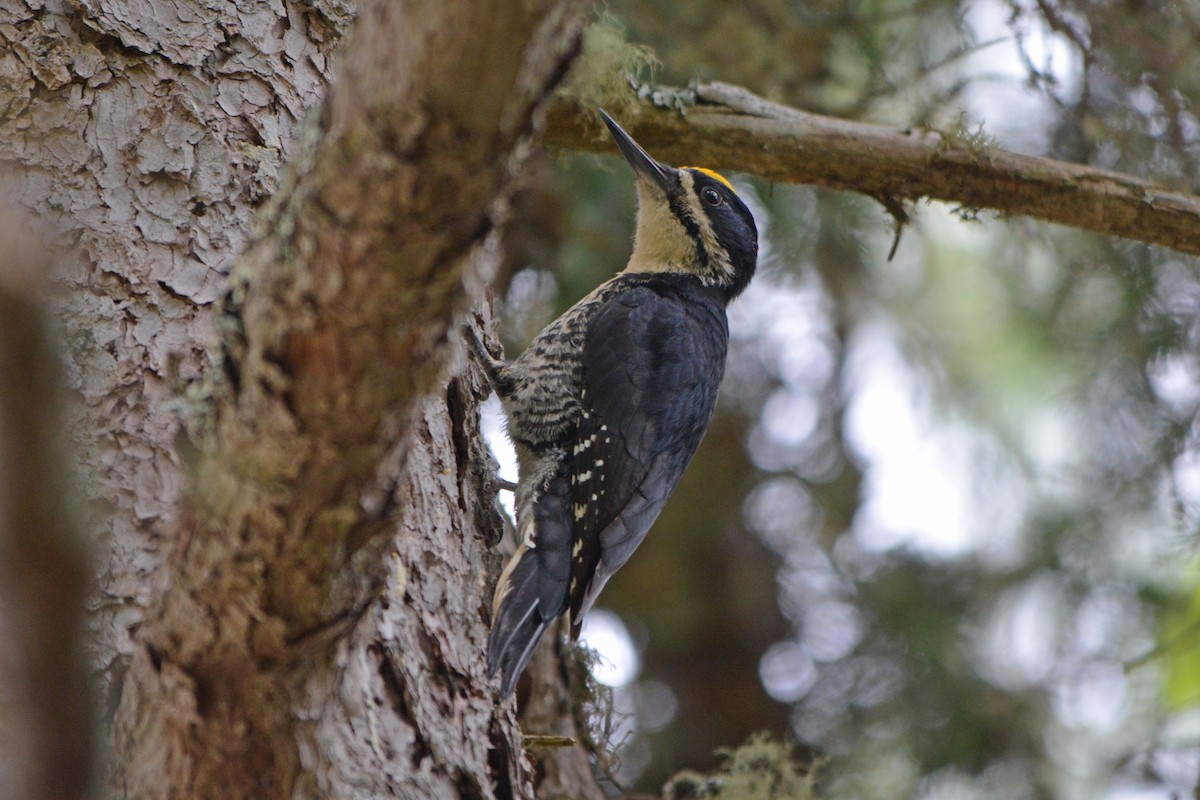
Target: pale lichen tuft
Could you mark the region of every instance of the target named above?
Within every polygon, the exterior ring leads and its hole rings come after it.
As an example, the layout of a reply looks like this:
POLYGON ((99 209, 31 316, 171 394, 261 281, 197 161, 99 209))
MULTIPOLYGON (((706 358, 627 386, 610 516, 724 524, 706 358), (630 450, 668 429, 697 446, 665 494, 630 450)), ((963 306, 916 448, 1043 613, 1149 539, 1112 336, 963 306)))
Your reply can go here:
MULTIPOLYGON (((650 48, 627 41, 619 24, 609 15, 603 14, 584 29, 581 51, 560 93, 589 109, 603 108, 618 118, 637 114, 639 101, 634 87, 640 75, 656 70, 660 63, 650 48)), ((595 120, 598 132, 604 130, 597 113, 595 120)))
POLYGON ((684 771, 673 777, 664 788, 664 800, 814 800, 815 767, 802 768, 792 756, 792 746, 775 740, 767 734, 756 734, 738 748, 718 751, 726 757, 722 767, 716 772, 706 775, 693 771, 684 771))

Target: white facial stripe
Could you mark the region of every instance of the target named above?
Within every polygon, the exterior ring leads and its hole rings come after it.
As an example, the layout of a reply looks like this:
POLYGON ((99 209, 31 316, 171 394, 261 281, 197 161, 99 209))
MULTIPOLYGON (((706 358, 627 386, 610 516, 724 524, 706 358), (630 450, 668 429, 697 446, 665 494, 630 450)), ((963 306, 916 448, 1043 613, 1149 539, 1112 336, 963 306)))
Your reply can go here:
MULTIPOLYGON (((689 210, 699 226, 700 237, 709 259, 709 272, 722 273, 724 278, 732 278, 734 274, 733 266, 726 251, 719 243, 707 214, 702 206, 698 195, 694 190, 695 181, 693 175, 685 170, 682 174, 682 183, 686 189, 685 196, 689 210)), ((712 277, 722 277, 718 274, 712 277)))

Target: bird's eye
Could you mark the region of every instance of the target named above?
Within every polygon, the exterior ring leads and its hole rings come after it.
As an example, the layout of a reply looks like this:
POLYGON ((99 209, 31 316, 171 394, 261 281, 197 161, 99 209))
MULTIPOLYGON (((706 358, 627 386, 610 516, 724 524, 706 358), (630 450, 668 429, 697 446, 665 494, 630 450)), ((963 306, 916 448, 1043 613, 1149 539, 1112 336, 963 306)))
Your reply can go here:
POLYGON ((704 202, 711 206, 718 206, 722 203, 722 199, 719 193, 711 187, 705 187, 701 192, 701 196, 704 202))

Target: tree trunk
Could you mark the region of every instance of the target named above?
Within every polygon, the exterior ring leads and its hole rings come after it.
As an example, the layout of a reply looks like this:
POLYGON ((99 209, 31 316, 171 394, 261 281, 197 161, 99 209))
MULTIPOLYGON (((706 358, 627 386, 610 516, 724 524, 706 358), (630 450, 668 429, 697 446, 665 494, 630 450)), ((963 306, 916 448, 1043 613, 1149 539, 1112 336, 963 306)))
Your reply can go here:
MULTIPOLYGON (((483 280, 498 258, 497 232, 516 166, 546 97, 570 63, 581 12, 560 2, 377 2, 365 6, 355 38, 324 101, 333 49, 348 24, 350 7, 334 2, 219 4, 28 0, 0 11, 0 159, 24 165, 16 181, 19 198, 79 245, 65 263, 59 312, 67 334, 70 378, 81 399, 73 423, 83 485, 97 509, 94 531, 103 548, 92 616, 92 658, 104 684, 112 736, 108 791, 120 797, 530 797, 535 782, 510 702, 496 707, 483 660, 497 525, 475 410, 484 388, 459 355, 455 319, 482 295, 483 280), (275 193, 254 234, 250 222, 261 200, 275 193)), ((583 797, 596 791, 586 770, 565 770, 544 793, 583 797)), ((585 763, 579 749, 554 757, 585 763)))
POLYGON ((257 204, 275 189, 281 161, 291 152, 299 120, 324 92, 332 49, 349 18, 349 7, 332 3, 210 8, 160 2, 150 8, 134 2, 18 2, 0 8, 0 159, 22 166, 16 177, 16 196, 78 247, 61 255, 64 288, 57 307, 65 329, 70 382, 80 397, 73 426, 83 486, 96 507, 93 528, 101 546, 100 587, 92 610, 93 656, 106 686, 117 692, 144 610, 166 584, 159 568, 179 520, 185 468, 175 436, 200 421, 219 358, 214 307, 234 258, 243 247, 257 204))

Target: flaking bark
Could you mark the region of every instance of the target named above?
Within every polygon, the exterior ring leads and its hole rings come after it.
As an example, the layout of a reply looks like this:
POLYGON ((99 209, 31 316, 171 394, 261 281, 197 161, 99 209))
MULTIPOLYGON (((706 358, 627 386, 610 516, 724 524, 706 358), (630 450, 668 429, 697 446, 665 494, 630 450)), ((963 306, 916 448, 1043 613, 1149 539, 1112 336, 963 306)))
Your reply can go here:
POLYGON ((381 2, 371 5, 336 88, 300 143, 301 120, 325 93, 332 53, 351 11, 337 0, 224 4, 54 1, 7 4, 0 14, 0 159, 23 164, 17 195, 81 247, 64 275, 58 314, 67 322, 71 379, 82 400, 74 428, 84 486, 99 508, 96 538, 106 548, 93 615, 92 657, 107 683, 113 736, 108 791, 119 797, 528 797, 533 781, 511 704, 497 708, 482 669, 496 518, 475 413, 482 387, 476 374, 452 380, 456 314, 481 298, 515 165, 534 130, 536 111, 569 62, 583 8, 557 2, 381 2), (289 160, 293 170, 245 257, 229 272, 249 238, 250 220, 289 160), (188 465, 196 477, 184 504, 188 465))
POLYGON ((230 265, 244 245, 256 207, 276 189, 280 166, 290 155, 300 120, 325 91, 334 48, 350 18, 350 6, 340 1, 201 4, 111 0, 75 3, 14 0, 0 5, 0 162, 17 165, 13 195, 75 249, 61 261, 55 310, 66 338, 67 374, 76 402, 68 407, 80 487, 92 504, 92 535, 100 560, 97 590, 89 602, 89 652, 108 711, 115 705, 146 607, 164 587, 163 558, 179 524, 188 449, 181 431, 202 425, 220 359, 213 304, 224 290, 230 265))
MULTIPOLYGON (((460 2, 366 4, 340 74, 247 254, 235 267, 222 315, 225 379, 214 398, 210 438, 202 442, 194 494, 167 566, 172 583, 147 616, 116 720, 121 792, 133 797, 157 795, 153 775, 165 773, 193 796, 461 796, 493 797, 488 758, 493 736, 514 741, 514 721, 494 708, 481 667, 487 577, 471 568, 482 562, 481 537, 466 518, 478 497, 462 497, 465 469, 447 422, 447 404, 476 405, 479 399, 443 396, 456 337, 452 322, 471 296, 463 281, 496 261, 495 237, 518 151, 533 133, 533 117, 569 61, 580 15, 559 3, 460 2), (328 750, 332 740, 355 755, 348 775, 328 750), (358 737, 322 733, 338 719, 358 737), (312 759, 333 764, 314 774, 312 759)), ((510 789, 527 795, 525 762, 517 754, 493 766, 510 789)))

